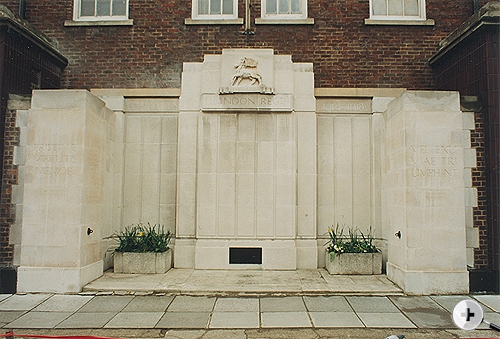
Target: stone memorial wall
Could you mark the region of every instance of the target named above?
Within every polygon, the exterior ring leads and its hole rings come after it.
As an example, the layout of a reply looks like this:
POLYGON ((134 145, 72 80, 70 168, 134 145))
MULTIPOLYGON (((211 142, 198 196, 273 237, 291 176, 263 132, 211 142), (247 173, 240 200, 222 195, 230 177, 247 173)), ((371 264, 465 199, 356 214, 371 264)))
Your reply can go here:
POLYGON ((470 182, 470 168, 476 164, 469 142, 470 117, 459 111, 458 93, 371 89, 314 89, 312 64, 293 63, 290 56, 275 55, 273 50, 238 49, 207 56, 202 63, 184 63, 182 89, 106 89, 87 91, 35 91, 30 111, 23 111, 20 121, 21 137, 17 160, 23 174, 16 190, 22 235, 18 290, 29 292, 75 292, 112 265, 110 253, 114 243, 108 238, 117 229, 139 222, 165 225, 173 234, 174 266, 180 268, 211 269, 298 269, 323 267, 328 228, 337 224, 372 232, 382 250, 387 276, 410 294, 466 293, 468 285, 466 265, 471 252, 469 239, 474 239, 470 210, 477 200, 470 182))

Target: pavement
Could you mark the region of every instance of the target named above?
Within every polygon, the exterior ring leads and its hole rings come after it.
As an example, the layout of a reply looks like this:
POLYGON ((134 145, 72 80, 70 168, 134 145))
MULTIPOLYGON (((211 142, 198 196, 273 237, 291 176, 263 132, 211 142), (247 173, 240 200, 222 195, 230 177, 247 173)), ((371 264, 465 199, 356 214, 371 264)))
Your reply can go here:
POLYGON ((382 339, 392 334, 405 334, 407 339, 454 338, 500 338, 500 333, 487 329, 487 325, 483 323, 475 331, 461 331, 454 325, 451 315, 454 306, 461 300, 474 299, 482 305, 486 320, 500 325, 500 295, 469 295, 407 296, 398 289, 383 296, 376 285, 394 285, 384 276, 344 276, 344 284, 348 278, 360 289, 357 293, 352 286, 344 295, 337 286, 333 291, 328 283, 322 286, 323 290, 312 286, 316 281, 306 277, 326 275, 320 270, 283 272, 215 271, 170 270, 170 275, 117 275, 109 273, 89 285, 79 294, 0 294, 0 325, 5 332, 13 330, 16 335, 85 335, 121 338, 259 338, 347 338, 382 339), (247 288, 242 287, 241 275, 247 275, 247 288), (164 279, 177 276, 177 280, 168 282, 164 279), (273 285, 272 289, 265 291, 264 285, 273 285), (213 284, 222 288, 217 291, 213 289, 213 284), (282 284, 284 288, 278 289, 275 284, 282 284), (152 284, 139 284, 143 280, 152 284), (231 282, 224 286, 219 286, 225 282, 231 282), (106 285, 106 289, 96 288, 106 285), (288 277, 293 281, 282 280, 288 277))

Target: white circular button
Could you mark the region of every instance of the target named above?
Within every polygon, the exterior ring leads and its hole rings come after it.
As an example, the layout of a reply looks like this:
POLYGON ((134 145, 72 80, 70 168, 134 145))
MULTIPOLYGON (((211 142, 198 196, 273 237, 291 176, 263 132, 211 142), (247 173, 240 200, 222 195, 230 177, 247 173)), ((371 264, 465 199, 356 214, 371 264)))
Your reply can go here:
POLYGON ((479 326, 483 320, 483 310, 479 303, 473 300, 463 300, 456 305, 453 311, 453 319, 456 325, 460 328, 464 330, 473 330, 479 326))

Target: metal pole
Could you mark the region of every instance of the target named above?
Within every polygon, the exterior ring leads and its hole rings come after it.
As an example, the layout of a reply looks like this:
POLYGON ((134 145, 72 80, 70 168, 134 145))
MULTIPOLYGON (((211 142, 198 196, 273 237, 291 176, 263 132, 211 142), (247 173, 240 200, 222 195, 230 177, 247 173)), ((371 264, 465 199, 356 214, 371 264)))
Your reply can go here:
POLYGON ((19 0, 19 16, 24 19, 25 19, 26 5, 26 0, 19 0))
POLYGON ((244 34, 246 35, 246 42, 247 46, 249 43, 249 39, 250 35, 256 34, 255 33, 251 31, 251 22, 250 24, 251 17, 251 13, 250 11, 251 7, 250 0, 245 0, 245 29, 243 33, 244 34))
POLYGON ((479 5, 478 0, 473 0, 473 13, 476 13, 479 9, 479 5))

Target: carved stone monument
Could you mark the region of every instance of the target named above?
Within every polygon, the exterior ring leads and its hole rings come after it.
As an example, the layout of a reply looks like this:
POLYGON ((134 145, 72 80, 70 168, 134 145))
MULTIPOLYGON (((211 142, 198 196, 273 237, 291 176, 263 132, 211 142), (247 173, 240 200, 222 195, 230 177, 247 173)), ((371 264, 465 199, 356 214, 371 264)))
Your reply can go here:
POLYGON ((111 234, 121 227, 140 222, 163 223, 175 236, 173 240, 174 267, 202 269, 312 269, 325 267, 325 246, 328 228, 337 223, 366 231, 371 227, 384 259, 384 273, 409 294, 468 293, 467 253, 471 253, 478 235, 472 224, 472 209, 478 201, 469 170, 475 166, 475 152, 470 147, 470 131, 473 127, 473 114, 460 112, 458 93, 413 91, 401 89, 315 89, 312 63, 293 63, 290 55, 275 55, 272 49, 227 49, 216 55, 206 55, 202 63, 184 63, 181 89, 119 89, 34 91, 31 108, 18 114, 21 139, 15 157, 20 173, 19 185, 13 190, 17 214, 17 227, 18 292, 77 292, 88 282, 100 276, 110 265, 111 234))
POLYGON ((204 63, 185 63, 179 117, 179 144, 177 234, 174 258, 176 267, 190 267, 208 269, 238 269, 245 268, 282 269, 317 268, 317 253, 314 191, 316 166, 314 138, 309 137, 316 134, 315 104, 312 65, 292 63, 290 56, 275 56, 272 50, 244 50, 224 50, 222 55, 206 55, 204 63), (230 264, 229 252, 233 248, 256 248, 262 250, 261 261, 250 264, 230 264))

